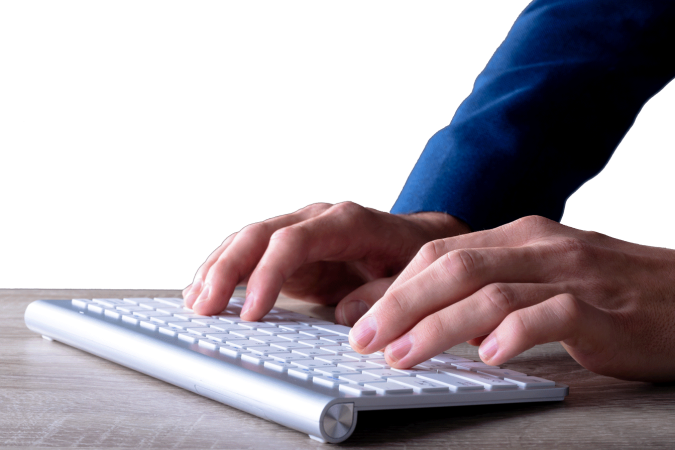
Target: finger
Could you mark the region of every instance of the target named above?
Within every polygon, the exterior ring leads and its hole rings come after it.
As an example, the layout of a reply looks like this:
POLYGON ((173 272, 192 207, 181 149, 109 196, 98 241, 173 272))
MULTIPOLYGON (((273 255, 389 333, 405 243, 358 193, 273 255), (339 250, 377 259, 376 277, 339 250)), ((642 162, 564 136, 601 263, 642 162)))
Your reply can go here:
POLYGON ((393 284, 391 288, 395 288, 411 279, 436 261, 440 257, 454 250, 469 248, 514 247, 521 246, 541 237, 554 226, 561 226, 560 224, 538 216, 526 217, 494 229, 470 233, 429 242, 422 247, 410 263, 393 284))
MULTIPOLYGON (((548 266, 541 265, 541 249, 533 246, 510 248, 489 248, 457 250, 446 254, 417 276, 396 288, 392 286, 378 303, 355 325, 350 334, 350 343, 355 350, 362 353, 370 353, 384 347, 407 331, 424 318, 471 295, 486 285, 499 282, 504 283, 534 283, 548 280, 547 274, 548 266)), ((474 334, 471 338, 480 334, 474 334)))
POLYGON ((385 246, 393 245, 389 239, 382 239, 382 231, 378 214, 353 203, 345 202, 334 206, 319 216, 275 232, 265 253, 249 280, 247 288, 247 299, 242 312, 242 318, 249 320, 256 320, 265 315, 273 305, 284 283, 301 265, 320 261, 357 261, 369 253, 391 253, 384 250, 385 246))
POLYGON ((521 353, 539 344, 558 341, 569 341, 573 344, 581 337, 603 336, 609 332, 608 319, 605 313, 586 303, 579 301, 570 294, 561 294, 539 304, 511 313, 485 340, 478 351, 482 360, 488 364, 495 365, 501 364, 521 353))
POLYGON ((563 287, 550 284, 528 283, 495 283, 486 286, 470 296, 454 304, 424 318, 407 333, 387 346, 385 356, 390 365, 397 368, 411 367, 428 359, 462 342, 489 334, 512 312, 541 302, 561 292, 563 287))
POLYGON ((200 266, 195 275, 192 282, 183 292, 184 304, 191 308, 201 291, 203 286, 203 282, 205 275, 213 264, 214 264, 235 238, 236 232, 226 238, 220 246, 210 254, 206 261, 200 266))
POLYGON ((387 289, 395 279, 395 277, 380 278, 363 285, 353 291, 340 301, 336 308, 335 312, 336 322, 348 326, 352 326, 383 296, 387 289))
POLYGON ((270 237, 276 230, 302 221, 319 214, 330 206, 326 204, 314 204, 293 213, 272 218, 265 221, 249 225, 233 236, 232 240, 202 276, 204 280, 198 295, 191 306, 198 314, 208 315, 217 314, 225 308, 236 286, 249 275, 259 261, 268 245, 270 237))

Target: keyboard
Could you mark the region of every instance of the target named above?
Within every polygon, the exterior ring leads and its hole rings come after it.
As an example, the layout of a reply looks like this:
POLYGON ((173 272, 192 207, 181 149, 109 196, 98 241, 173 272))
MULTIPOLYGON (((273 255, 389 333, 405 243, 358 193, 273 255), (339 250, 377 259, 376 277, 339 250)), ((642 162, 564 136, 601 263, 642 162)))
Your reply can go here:
POLYGON ((259 322, 246 322, 239 317, 244 298, 233 297, 225 311, 215 316, 201 316, 184 307, 180 298, 149 298, 38 300, 28 306, 24 317, 28 328, 49 340, 58 341, 263 418, 300 431, 321 442, 340 443, 354 432, 358 411, 527 402, 563 401, 568 392, 568 387, 550 380, 444 353, 405 371, 388 366, 381 352, 365 355, 352 351, 348 338, 350 328, 276 307, 259 322))

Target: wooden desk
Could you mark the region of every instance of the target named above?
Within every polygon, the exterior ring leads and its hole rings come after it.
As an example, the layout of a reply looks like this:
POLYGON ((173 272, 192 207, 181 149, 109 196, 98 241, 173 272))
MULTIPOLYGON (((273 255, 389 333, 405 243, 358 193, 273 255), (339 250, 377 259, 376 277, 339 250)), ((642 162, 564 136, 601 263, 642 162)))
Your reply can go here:
MULTIPOLYGON (((0 290, 0 448, 213 448, 288 449, 329 448, 298 432, 258 418, 57 342, 48 342, 26 329, 23 319, 24 308, 33 300, 67 298, 180 296, 176 291, 49 290, 0 290)), ((548 344, 529 351, 510 362, 506 367, 558 381, 570 385, 570 395, 564 402, 428 409, 359 413, 357 427, 351 438, 340 446, 351 448, 421 448, 425 449, 530 447, 615 448, 675 447, 675 384, 661 385, 621 381, 592 374, 576 364, 558 344, 548 344)), ((333 309, 282 298, 279 306, 331 320, 333 309)), ((457 355, 477 358, 477 350, 465 344, 454 348, 457 355)))

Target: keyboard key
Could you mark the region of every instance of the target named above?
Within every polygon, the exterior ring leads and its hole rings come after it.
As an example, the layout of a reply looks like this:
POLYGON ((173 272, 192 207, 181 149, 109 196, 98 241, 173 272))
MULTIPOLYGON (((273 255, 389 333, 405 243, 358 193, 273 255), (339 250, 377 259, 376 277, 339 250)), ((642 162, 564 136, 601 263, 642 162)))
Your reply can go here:
POLYGON ((173 315, 177 318, 185 320, 190 320, 198 318, 201 318, 205 317, 203 316, 188 312, 183 312, 181 313, 174 313, 173 315))
POLYGON ((325 350, 317 348, 311 347, 303 346, 303 348, 296 348, 291 351, 298 354, 304 355, 310 358, 313 358, 317 356, 322 356, 333 355, 333 354, 325 350))
POLYGON ((140 323, 139 323, 142 328, 152 331, 156 331, 158 329, 158 325, 154 323, 147 321, 140 321, 140 323))
POLYGON ((206 326, 217 325, 222 324, 222 321, 208 317, 199 317, 201 318, 196 318, 191 321, 195 323, 206 326))
POLYGON ((365 361, 370 365, 376 367, 387 369, 391 368, 388 364, 385 359, 372 359, 365 361))
POLYGON ((170 315, 189 312, 190 311, 183 308, 174 307, 170 306, 166 306, 164 307, 156 308, 157 311, 163 312, 170 315))
POLYGON ((413 389, 390 381, 386 381, 382 382, 370 382, 363 385, 367 388, 375 389, 378 394, 402 394, 413 393, 413 389))
POLYGON ((188 332, 193 334, 204 335, 213 331, 211 328, 207 327, 190 327, 186 329, 188 332))
POLYGON ((325 335, 327 336, 322 336, 321 339, 327 341, 332 342, 336 344, 348 343, 349 341, 348 337, 343 336, 339 335, 325 335))
POLYGON ((123 301, 125 300, 119 299, 92 299, 92 302, 101 305, 105 307, 113 308, 116 306, 128 305, 129 304, 123 301))
POLYGON ((363 369, 362 373, 371 375, 376 376, 381 378, 404 377, 408 377, 409 375, 389 369, 363 369))
POLYGON ((311 336, 317 337, 334 335, 334 333, 329 332, 321 330, 313 329, 304 329, 306 330, 301 330, 297 331, 302 335, 311 336))
POLYGON ((373 368, 373 366, 368 364, 367 362, 343 362, 338 364, 339 367, 348 368, 353 370, 357 370, 359 371, 373 368))
MULTIPOLYGON (((137 303, 140 307, 151 310, 158 308, 166 307, 166 305, 162 303, 158 302, 150 301, 146 301, 148 302, 139 302, 137 303)), ((127 302, 126 298, 124 302, 127 302)))
POLYGON ((279 327, 280 328, 290 331, 298 331, 302 330, 311 329, 311 326, 300 324, 294 323, 290 324, 286 323, 284 324, 280 324, 279 327))
POLYGON ((180 333, 184 333, 186 330, 182 329, 184 328, 169 326, 171 325, 161 325, 158 327, 158 331, 163 334, 171 336, 174 336, 180 333))
POLYGON ((240 322, 239 325, 245 328, 251 329, 264 328, 276 328, 276 325, 263 322, 240 322))
POLYGON ((259 343, 254 343, 242 338, 243 339, 228 339, 226 340, 226 344, 230 345, 237 348, 246 349, 249 347, 255 346, 259 346, 259 343))
POLYGON ((198 341, 198 337, 196 335, 184 333, 179 333, 178 335, 178 339, 185 342, 190 343, 195 343, 198 341))
POLYGON ((167 321, 167 325, 174 327, 179 327, 185 329, 189 327, 194 327, 193 323, 189 321, 185 321, 177 319, 175 320, 171 320, 167 321))
MULTIPOLYGON (((431 370, 427 369, 419 368, 419 366, 415 366, 415 367, 408 369, 400 369, 392 368, 393 371, 409 375, 428 374, 437 373, 436 370, 431 370)), ((373 361, 368 361, 371 362, 373 361)))
POLYGON ((285 341, 281 341, 279 342, 274 342, 270 343, 270 345, 276 347, 281 348, 290 352, 291 351, 295 349, 297 349, 308 348, 308 347, 302 344, 295 342, 285 341))
MULTIPOLYGON (((115 306, 115 309, 128 313, 131 313, 139 311, 147 311, 147 308, 144 308, 140 306, 126 304, 124 305, 119 305, 115 306)), ((169 314, 165 314, 163 315, 167 315, 169 314)))
POLYGON ((312 380, 314 383, 328 387, 335 387, 341 384, 346 384, 347 381, 332 377, 320 375, 321 376, 313 376, 312 380))
POLYGON ((72 305, 77 307, 79 308, 86 309, 88 304, 91 303, 91 300, 85 299, 75 299, 71 300, 72 305))
POLYGON ((365 360, 378 360, 383 358, 383 354, 380 352, 375 353, 371 354, 362 354, 355 352, 348 352, 343 354, 343 356, 348 357, 354 360, 364 361, 365 360))
POLYGON ((385 381, 381 377, 360 373, 355 374, 346 374, 337 376, 339 379, 348 381, 349 383, 360 384, 369 383, 367 382, 385 381))
POLYGON ((332 333, 333 334, 337 334, 346 337, 348 337, 352 327, 348 327, 343 325, 328 323, 330 324, 314 324, 313 327, 314 328, 332 333))
POLYGON ((277 327, 272 327, 268 328, 257 328, 256 331, 262 334, 272 335, 285 334, 297 334, 295 333, 290 333, 289 330, 285 330, 277 327))
POLYGON ((293 342, 297 342, 304 337, 296 333, 289 333, 291 332, 287 333, 277 334, 276 336, 284 340, 287 340, 293 342))
MULTIPOLYGON (((309 339, 307 340, 298 340, 299 343, 312 347, 321 347, 329 345, 330 345, 334 344, 323 340, 317 339, 313 340, 309 339)), ((281 335, 278 336, 281 337, 281 335)))
POLYGON ((242 360, 256 364, 262 364, 267 361, 274 361, 269 357, 264 355, 249 353, 244 353, 246 354, 241 354, 241 358, 242 360))
POLYGON ((337 367, 334 365, 326 362, 313 360, 297 360, 292 363, 301 368, 310 369, 322 367, 322 368, 333 367, 337 367))
POLYGON ((447 392, 449 389, 449 387, 429 381, 421 379, 417 379, 417 377, 396 377, 394 378, 388 378, 388 380, 401 385, 412 388, 414 392, 419 393, 442 392, 447 392))
POLYGON ((494 377, 466 370, 454 369, 443 369, 443 373, 476 383, 481 384, 486 390, 498 390, 517 389, 518 387, 516 384, 494 377))
POLYGON ((280 338, 276 336, 268 336, 262 335, 264 336, 251 336, 250 335, 249 340, 268 344, 275 342, 281 342, 286 341, 282 338, 280 338))
POLYGON ((183 299, 181 298, 154 298, 154 300, 169 305, 178 306, 182 306, 183 304, 183 299))
POLYGON ((155 300, 151 298, 123 298, 122 300, 127 303, 137 305, 140 303, 145 302, 152 302, 155 300))
POLYGON ((119 311, 117 311, 109 309, 105 309, 104 311, 104 315, 113 319, 118 319, 121 317, 122 313, 119 311))
POLYGON ((222 342, 211 339, 199 339, 198 343, 199 345, 212 350, 218 350, 218 349, 222 343, 222 342))
POLYGON ((311 379, 315 374, 311 368, 301 368, 296 366, 295 362, 292 364, 296 367, 290 368, 289 367, 287 373, 291 376, 305 380, 311 379))
POLYGON ((299 360, 303 360, 307 358, 306 357, 288 352, 283 352, 281 353, 270 353, 270 356, 276 360, 280 360, 288 362, 299 360))
POLYGON ((314 371, 323 375, 331 376, 339 378, 340 375, 351 375, 358 374, 360 373, 351 369, 336 367, 329 367, 327 368, 315 368, 314 371))
POLYGON ((334 354, 341 355, 341 354, 349 352, 350 351, 341 346, 337 345, 332 345, 330 346, 324 346, 319 349, 324 350, 332 354, 334 354))
POLYGON ((228 356, 236 358, 237 357, 244 353, 248 353, 248 351, 246 350, 237 348, 227 344, 223 345, 222 344, 219 348, 220 353, 224 354, 228 356))
POLYGON ((296 321, 301 324, 310 325, 314 326, 315 325, 334 325, 334 323, 318 319, 312 318, 308 318, 308 317, 301 314, 297 313, 296 318, 297 316, 296 321))
POLYGON ((244 320, 239 317, 239 315, 220 315, 216 316, 211 316, 226 323, 236 324, 240 323, 245 322, 244 320))
POLYGON ((87 310, 92 312, 102 314, 104 310, 104 308, 103 306, 98 304, 91 303, 87 305, 87 310))
POLYGON ((242 327, 238 327, 238 329, 232 329, 228 331, 233 335, 239 336, 241 337, 260 336, 267 336, 263 333, 261 333, 255 330, 245 329, 240 328, 242 327))
POLYGON ((221 323, 217 324, 208 325, 215 330, 223 331, 227 331, 242 330, 240 329, 242 328, 235 324, 229 324, 221 321, 219 322, 221 323))
POLYGON ((476 390, 483 390, 483 385, 445 374, 439 373, 433 373, 431 374, 417 374, 416 377, 425 380, 438 384, 448 386, 450 390, 454 392, 476 390))
POLYGON ((286 372, 288 369, 296 367, 291 364, 286 362, 280 361, 275 361, 277 360, 273 361, 265 361, 264 363, 264 367, 270 369, 280 372, 286 372))
POLYGON ((159 325, 165 325, 174 318, 171 316, 152 316, 154 317, 150 317, 150 321, 158 324, 159 325))
POLYGON ((233 336, 228 333, 208 333, 207 332, 206 337, 210 339, 213 339, 220 342, 225 342, 229 339, 232 339, 233 336))
POLYGON ((527 376, 526 374, 519 372, 507 369, 499 369, 493 368, 495 369, 474 369, 474 371, 484 374, 493 376, 499 378, 504 379, 505 376, 515 376, 520 377, 527 376))
POLYGON ((375 389, 365 387, 361 385, 355 384, 340 384, 339 387, 340 392, 344 392, 344 393, 357 396, 366 395, 373 395, 376 393, 375 389))
POLYGON ((337 355, 331 354, 332 355, 327 355, 315 356, 314 359, 329 362, 333 364, 335 364, 343 362, 350 362, 355 361, 352 359, 341 355, 337 355))
POLYGON ((133 315, 144 318, 161 317, 171 317, 175 319, 174 317, 166 314, 166 313, 158 311, 152 310, 143 309, 141 310, 135 311, 134 310, 133 315))
POLYGON ((517 384, 519 387, 528 389, 532 388, 553 387, 555 386, 555 382, 541 378, 532 376, 506 376, 503 380, 517 384))
POLYGON ((492 369, 499 369, 499 366, 494 366, 488 365, 482 362, 460 362, 458 363, 453 363, 453 365, 460 369, 469 370, 492 369))
POLYGON ((133 325, 136 325, 141 321, 136 317, 128 315, 122 315, 122 321, 133 325))
POLYGON ((442 353, 444 354, 441 354, 431 358, 431 361, 445 363, 468 362, 473 362, 475 361, 469 359, 448 354, 442 353))
POLYGON ((254 353, 259 354, 263 354, 268 355, 276 353, 288 353, 283 350, 278 348, 277 348, 269 346, 248 346, 247 349, 248 350, 254 353))

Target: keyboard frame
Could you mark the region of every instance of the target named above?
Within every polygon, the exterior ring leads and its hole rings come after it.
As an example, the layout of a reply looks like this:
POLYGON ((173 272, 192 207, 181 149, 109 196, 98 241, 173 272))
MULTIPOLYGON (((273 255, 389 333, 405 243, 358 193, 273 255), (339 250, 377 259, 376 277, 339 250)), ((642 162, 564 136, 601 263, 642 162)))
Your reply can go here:
POLYGON ((569 392, 568 386, 556 382, 556 386, 528 389, 434 393, 395 394, 356 396, 339 391, 336 387, 327 387, 246 361, 191 343, 114 318, 75 306, 71 300, 39 300, 28 305, 25 315, 26 326, 34 332, 228 405, 308 434, 311 438, 324 442, 338 443, 348 439, 356 426, 358 411, 533 402, 562 401, 569 392))

